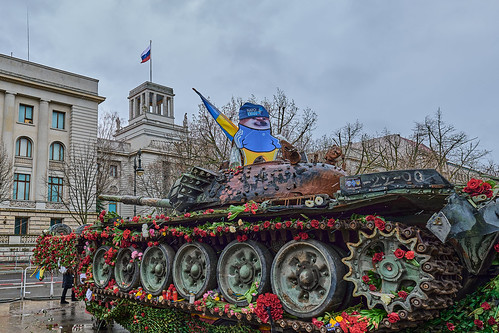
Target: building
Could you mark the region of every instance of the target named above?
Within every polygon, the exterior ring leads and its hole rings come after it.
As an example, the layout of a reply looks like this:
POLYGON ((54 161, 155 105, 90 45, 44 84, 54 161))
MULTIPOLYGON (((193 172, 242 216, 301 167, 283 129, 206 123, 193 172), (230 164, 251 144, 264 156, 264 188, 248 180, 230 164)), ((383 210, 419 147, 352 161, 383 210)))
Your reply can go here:
MULTIPOLYGON (((129 101, 129 113, 128 125, 124 127, 118 125, 113 141, 103 145, 107 161, 102 164, 108 164, 109 172, 112 178, 106 194, 133 195, 135 186, 137 195, 148 197, 164 197, 168 193, 173 177, 173 169, 178 157, 170 148, 172 143, 182 140, 182 136, 187 135, 187 125, 184 121, 182 126, 174 123, 175 118, 174 107, 174 93, 172 88, 150 82, 146 82, 131 90, 128 97, 129 101), (135 175, 134 163, 138 168, 139 154, 139 149, 141 166, 144 170, 143 175, 135 175)), ((106 210, 115 212, 125 218, 134 216, 133 206, 111 202, 105 204, 106 210)), ((136 214, 150 213, 152 209, 148 207, 136 207, 136 214)))
POLYGON ((98 105, 106 99, 98 94, 98 80, 4 55, 0 55, 0 136, 13 166, 13 179, 11 196, 2 199, 0 206, 0 236, 0 244, 8 243, 9 235, 21 243, 26 243, 25 235, 37 235, 52 224, 64 223, 74 228, 78 225, 61 203, 60 195, 67 195, 60 169, 72 147, 97 140, 98 105))

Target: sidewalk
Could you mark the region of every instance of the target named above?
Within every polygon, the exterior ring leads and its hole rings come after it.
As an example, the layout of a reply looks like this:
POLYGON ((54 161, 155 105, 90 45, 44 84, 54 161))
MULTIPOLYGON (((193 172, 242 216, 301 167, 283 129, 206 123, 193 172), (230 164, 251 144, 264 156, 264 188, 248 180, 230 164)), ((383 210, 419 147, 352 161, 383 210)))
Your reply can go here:
MULTIPOLYGON (((93 327, 92 317, 89 313, 85 311, 85 306, 83 301, 77 302, 69 302, 71 304, 61 305, 58 300, 47 300, 41 301, 26 300, 7 303, 0 303, 0 333, 34 332, 97 332, 93 327)), ((129 332, 115 323, 114 327, 107 330, 101 330, 100 332, 124 333, 129 332)))

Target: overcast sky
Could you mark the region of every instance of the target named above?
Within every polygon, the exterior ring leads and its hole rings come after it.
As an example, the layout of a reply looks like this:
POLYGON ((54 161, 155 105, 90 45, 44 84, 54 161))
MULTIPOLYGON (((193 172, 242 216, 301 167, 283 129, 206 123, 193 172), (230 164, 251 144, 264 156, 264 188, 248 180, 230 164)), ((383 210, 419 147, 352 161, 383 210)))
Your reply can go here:
POLYGON ((141 1, 107 0, 65 1, 61 0, 0 0, 2 16, 0 23, 0 53, 24 59, 28 57, 26 13, 29 6, 30 61, 99 79, 99 94, 107 98, 100 106, 101 111, 116 112, 128 120, 128 91, 149 79, 149 63, 140 64, 140 55, 152 39, 153 81, 174 88, 176 123, 181 125, 184 113, 196 114, 200 99, 190 88, 195 87, 216 105, 221 106, 229 101, 232 96, 246 98, 253 94, 259 99, 271 98, 279 87, 301 108, 311 107, 320 117, 316 132, 319 136, 358 120, 362 122, 366 131, 373 134, 387 129, 408 136, 416 121, 421 121, 440 107, 446 121, 473 137, 478 137, 484 149, 494 150, 492 158, 499 163, 498 131, 499 125, 499 1, 443 0, 412 1, 406 0, 333 0, 316 1, 274 0, 263 1, 215 0, 141 1))

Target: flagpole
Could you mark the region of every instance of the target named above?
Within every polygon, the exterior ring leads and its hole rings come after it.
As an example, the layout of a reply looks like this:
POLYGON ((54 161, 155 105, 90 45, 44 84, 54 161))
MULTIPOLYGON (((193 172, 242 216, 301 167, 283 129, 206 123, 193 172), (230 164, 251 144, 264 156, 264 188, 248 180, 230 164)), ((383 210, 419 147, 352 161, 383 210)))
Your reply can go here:
POLYGON ((152 82, 152 40, 150 40, 150 82, 152 82))

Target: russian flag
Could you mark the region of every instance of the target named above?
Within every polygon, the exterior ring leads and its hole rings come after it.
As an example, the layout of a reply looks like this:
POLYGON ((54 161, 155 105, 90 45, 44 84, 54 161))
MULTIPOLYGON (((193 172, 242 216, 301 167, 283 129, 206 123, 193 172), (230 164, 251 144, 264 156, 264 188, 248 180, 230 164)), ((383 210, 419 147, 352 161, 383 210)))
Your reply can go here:
POLYGON ((151 47, 150 45, 142 52, 141 57, 142 60, 141 63, 147 62, 151 57, 151 47))

